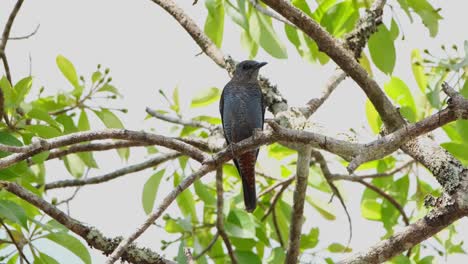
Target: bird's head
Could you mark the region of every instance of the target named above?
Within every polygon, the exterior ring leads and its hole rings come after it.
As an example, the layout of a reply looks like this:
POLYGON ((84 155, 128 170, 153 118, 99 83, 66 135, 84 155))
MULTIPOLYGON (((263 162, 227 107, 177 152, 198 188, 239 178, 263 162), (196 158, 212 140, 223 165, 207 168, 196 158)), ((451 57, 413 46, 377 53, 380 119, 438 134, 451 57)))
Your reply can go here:
POLYGON ((246 60, 238 63, 234 72, 234 78, 238 80, 249 81, 257 81, 258 73, 260 68, 267 64, 266 62, 259 62, 251 60, 246 60))

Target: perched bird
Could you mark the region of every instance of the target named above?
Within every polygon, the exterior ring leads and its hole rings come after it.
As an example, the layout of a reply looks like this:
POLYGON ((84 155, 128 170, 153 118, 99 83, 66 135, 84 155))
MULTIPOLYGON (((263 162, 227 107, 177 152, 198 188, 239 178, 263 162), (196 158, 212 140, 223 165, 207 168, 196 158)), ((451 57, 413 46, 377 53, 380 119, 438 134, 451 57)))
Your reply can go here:
MULTIPOLYGON (((268 63, 264 62, 258 62, 250 60, 246 60, 237 65, 232 78, 226 85, 223 90, 220 102, 220 110, 225 138, 228 144, 236 143, 253 136, 256 130, 263 130, 265 108, 263 102, 263 98, 259 84, 257 80, 259 69, 268 63)), ((259 150, 257 149, 232 157, 242 180, 245 208, 248 212, 252 212, 256 207, 255 170, 255 165, 259 150)))

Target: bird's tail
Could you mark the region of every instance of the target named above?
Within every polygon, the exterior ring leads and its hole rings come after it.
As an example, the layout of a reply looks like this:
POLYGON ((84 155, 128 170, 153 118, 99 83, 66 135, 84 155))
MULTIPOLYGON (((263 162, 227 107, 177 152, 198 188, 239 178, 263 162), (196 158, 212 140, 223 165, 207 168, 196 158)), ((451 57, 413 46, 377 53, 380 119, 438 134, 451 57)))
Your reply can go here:
POLYGON ((256 200, 255 177, 255 165, 258 151, 253 151, 242 154, 234 160, 237 168, 241 177, 243 188, 243 192, 245 207, 246 211, 253 212, 256 207, 256 200))

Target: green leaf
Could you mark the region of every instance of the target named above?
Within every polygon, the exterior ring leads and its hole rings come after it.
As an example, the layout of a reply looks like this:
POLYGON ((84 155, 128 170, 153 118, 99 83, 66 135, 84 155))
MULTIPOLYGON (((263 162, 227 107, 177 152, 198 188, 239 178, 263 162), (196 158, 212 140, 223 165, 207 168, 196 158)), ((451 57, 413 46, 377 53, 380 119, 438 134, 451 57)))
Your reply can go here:
POLYGON ((425 94, 426 86, 427 88, 428 84, 427 78, 425 74, 423 66, 421 65, 422 61, 422 59, 420 53, 418 49, 414 49, 411 54, 412 71, 415 79, 422 93, 425 94))
POLYGON ((162 178, 164 175, 165 171, 164 169, 159 171, 154 174, 148 179, 144 185, 142 196, 142 202, 144 210, 146 214, 150 214, 152 212, 154 205, 159 185, 162 178))
POLYGON ((223 38, 224 24, 224 0, 206 0, 205 5, 208 10, 208 14, 206 20, 204 30, 208 37, 214 42, 217 47, 221 47, 222 42, 223 38))
POLYGON ((64 127, 63 126, 63 125, 59 123, 51 117, 51 115, 45 111, 41 109, 37 108, 32 108, 31 111, 28 112, 27 115, 32 118, 43 121, 58 129, 62 131, 64 127))
POLYGON ((285 46, 281 42, 277 36, 272 26, 271 19, 262 14, 257 12, 253 12, 250 18, 249 23, 250 34, 255 41, 268 53, 272 56, 276 58, 283 59, 287 58, 287 54, 285 46))
POLYGON ((46 253, 39 252, 39 256, 36 256, 34 262, 34 264, 61 264, 58 261, 51 257, 45 254, 46 253))
POLYGON ((284 249, 280 247, 277 247, 273 249, 270 256, 267 260, 267 263, 270 264, 280 264, 284 263, 286 256, 285 251, 284 249))
POLYGON ((35 155, 31 158, 32 160, 35 164, 39 164, 45 161, 48 157, 50 153, 50 151, 45 151, 41 153, 35 155))
POLYGON ((450 139, 450 140, 455 141, 459 141, 459 142, 463 141, 463 139, 457 130, 456 125, 456 123, 448 123, 442 127, 445 132, 450 139))
POLYGON ((242 31, 241 36, 241 46, 246 50, 249 52, 249 59, 253 59, 256 55, 257 54, 259 45, 255 42, 248 31, 242 31))
POLYGON ((61 131, 53 127, 44 125, 29 125, 25 127, 26 129, 27 130, 33 133, 42 138, 52 138, 57 137, 62 135, 61 131))
POLYGON ((69 154, 63 158, 64 163, 66 168, 69 172, 70 174, 76 178, 80 178, 82 177, 86 167, 86 165, 80 158, 77 154, 69 154))
POLYGON ((350 248, 346 247, 339 243, 333 243, 328 246, 328 250, 333 253, 351 252, 352 250, 350 248))
POLYGON ((18 106, 22 103, 29 92, 31 88, 32 84, 32 77, 26 77, 17 82, 15 86, 14 87, 15 93, 16 91, 15 105, 18 106))
POLYGON ((295 151, 277 143, 275 143, 268 146, 268 156, 279 160, 283 160, 283 159, 296 153, 295 151))
POLYGON ((436 10, 427 0, 407 0, 408 5, 419 15, 424 25, 429 29, 430 35, 431 37, 435 37, 437 35, 438 31, 439 20, 443 19, 442 18, 442 17, 439 13, 440 9, 436 10))
POLYGON ((92 75, 91 79, 93 84, 99 81, 102 77, 102 73, 98 70, 99 71, 95 71, 92 75))
POLYGON ((67 249, 81 259, 84 263, 89 264, 91 264, 91 257, 86 246, 83 245, 78 239, 73 236, 72 236, 67 233, 62 232, 58 233, 50 233, 44 237, 48 239, 67 249))
POLYGON ((396 53, 393 40, 390 32, 383 23, 378 28, 376 33, 375 33, 370 37, 368 45, 371 57, 375 65, 383 72, 389 75, 392 73, 395 65, 396 57, 396 53))
POLYGON ((79 85, 78 80, 78 76, 77 74, 74 66, 68 59, 61 55, 57 55, 56 62, 58 67, 62 73, 66 78, 75 88, 80 86, 79 85))
POLYGON ((463 143, 447 142, 448 143, 443 143, 440 145, 456 157, 463 160, 463 161, 468 162, 468 145, 467 143, 463 143))
MULTIPOLYGON (((109 110, 108 109, 104 109, 100 111, 93 111, 99 118, 104 124, 107 128, 115 128, 122 129, 124 128, 123 124, 119 118, 113 113, 109 110)), ((121 149, 117 149, 117 151, 121 159, 126 160, 128 160, 129 154, 130 153, 128 148, 119 148, 121 149)))
POLYGON ((4 97, 4 107, 6 110, 12 108, 14 108, 15 104, 16 95, 16 91, 14 90, 13 89, 10 83, 6 77, 4 75, 0 80, 0 87, 2 90, 4 97))
POLYGON ((369 60, 365 53, 363 52, 360 57, 359 60, 360 65, 364 68, 371 78, 372 76, 373 78, 373 74, 371 65, 369 60))
POLYGON ((219 101, 221 93, 219 89, 215 87, 211 87, 202 90, 198 92, 192 100, 191 105, 192 108, 203 107, 204 107, 213 103, 219 101))
POLYGON ((306 196, 306 201, 313 207, 317 210, 318 213, 328 220, 335 220, 336 218, 336 216, 326 207, 329 207, 319 200, 313 198, 309 195, 306 196))
POLYGON ((309 233, 310 234, 305 235, 301 234, 300 245, 301 249, 308 249, 316 247, 319 241, 318 236, 319 238, 319 228, 312 228, 309 233))
POLYGON ((109 93, 117 95, 121 96, 121 95, 116 87, 110 84, 107 83, 105 84, 97 91, 102 92, 111 92, 109 93))
POLYGON ((93 111, 99 118, 104 124, 107 128, 116 128, 120 129, 124 128, 123 124, 117 116, 109 110, 108 109, 104 109, 100 111, 93 111))
POLYGON ((407 256, 401 255, 394 257, 391 261, 392 264, 411 264, 411 263, 410 259, 407 256))
POLYGON ((465 99, 468 99, 468 80, 466 80, 464 84, 464 85, 460 91, 460 94, 464 96, 465 99))
POLYGON ((433 264, 434 258, 434 256, 427 256, 423 258, 416 263, 418 264, 433 264))
POLYGON ((173 105, 171 105, 171 109, 178 113, 180 112, 180 107, 179 94, 179 90, 178 86, 174 88, 172 96, 173 98, 173 105))
POLYGON ((400 79, 396 77, 392 77, 390 81, 383 86, 386 92, 393 100, 393 101, 401 106, 400 110, 401 114, 411 122, 415 122, 417 118, 417 112, 415 103, 412 95, 409 89, 405 83, 400 79))
POLYGON ((381 204, 374 200, 368 199, 363 199, 361 202, 361 215, 365 218, 369 220, 371 220, 380 221, 382 217, 381 214, 381 204))
POLYGON ((78 122, 78 129, 81 131, 85 131, 90 130, 90 126, 89 122, 88 117, 85 110, 83 109, 80 114, 78 122))
POLYGON ((75 133, 73 132, 78 132, 78 128, 76 126, 72 117, 66 114, 60 114, 56 119, 60 126, 61 127, 57 128, 63 130, 64 134, 75 133))
POLYGON ((258 264, 261 264, 262 262, 260 258, 255 254, 251 251, 241 251, 237 250, 234 252, 238 261, 238 263, 258 264))
POLYGON ((367 120, 370 127, 375 134, 377 134, 379 133, 383 123, 382 123, 381 119, 379 115, 372 104, 369 99, 368 100, 367 98, 365 107, 367 120))
POLYGON ((455 124, 456 128, 456 129, 461 137, 465 143, 468 143, 468 120, 464 120, 460 119, 461 120, 457 120, 455 124))
POLYGON ((230 211, 225 223, 226 233, 230 236, 240 238, 255 238, 255 226, 254 221, 250 214, 247 213, 243 210, 238 209, 234 209, 230 211))
POLYGON ((1 218, 5 218, 15 223, 19 224, 23 227, 27 229, 28 228, 27 223, 27 217, 25 212, 23 208, 17 204, 9 200, 0 200, 0 216, 1 218))
POLYGON ((80 152, 82 153, 77 153, 77 154, 82 161, 83 161, 85 165, 91 168, 99 168, 99 167, 97 163, 94 158, 93 153, 94 152, 80 152))
POLYGON ((322 18, 320 22, 333 36, 339 37, 352 30, 357 21, 359 17, 359 12, 355 9, 353 1, 348 0, 339 3, 328 9, 322 18))
POLYGON ((206 206, 210 206, 214 208, 215 208, 216 202, 216 198, 215 200, 216 194, 215 192, 211 192, 211 190, 204 185, 201 181, 202 180, 196 180, 194 183, 195 192, 200 199, 204 202, 206 206))
MULTIPOLYGON (((185 217, 190 217, 193 221, 197 221, 197 216, 195 206, 195 201, 191 192, 188 188, 181 193, 177 196, 176 201, 182 213, 185 217)), ((181 176, 176 172, 174 174, 174 187, 176 187, 182 180, 181 176)))
POLYGON ((396 40, 397 36, 398 38, 399 32, 399 28, 397 24, 393 18, 392 18, 390 30, 390 33, 393 40, 396 40))
POLYGON ((166 220, 165 218, 166 223, 165 226, 165 230, 169 233, 183 233, 185 230, 176 220, 171 218, 167 218, 166 220))
MULTIPOLYGON (((0 131, 0 144, 2 144, 12 146, 16 146, 18 147, 23 145, 21 141, 20 141, 15 137, 9 133, 0 131)), ((9 155, 9 153, 3 152, 0 151, 0 158, 9 155)))

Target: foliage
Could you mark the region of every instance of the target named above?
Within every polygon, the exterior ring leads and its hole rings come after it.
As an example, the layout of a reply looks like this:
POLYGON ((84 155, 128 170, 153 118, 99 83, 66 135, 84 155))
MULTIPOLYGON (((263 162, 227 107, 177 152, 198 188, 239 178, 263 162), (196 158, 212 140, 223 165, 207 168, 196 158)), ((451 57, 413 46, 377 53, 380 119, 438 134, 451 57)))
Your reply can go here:
MULTIPOLYGON (((89 78, 79 77, 76 67, 65 57, 60 54, 56 59, 58 69, 69 84, 65 91, 46 96, 47 88, 36 89, 34 77, 26 76, 12 85, 5 76, 0 79, 0 86, 4 95, 4 110, 9 119, 8 123, 0 123, 0 143, 12 146, 30 145, 34 137, 52 138, 71 133, 93 129, 89 118, 94 115, 106 128, 125 128, 119 116, 126 113, 126 109, 112 109, 95 99, 100 96, 112 101, 121 96, 112 83, 109 69, 104 69, 99 65, 89 78)), ((459 76, 454 86, 468 99, 468 41, 464 46, 464 52, 455 45, 449 49, 442 47, 443 55, 437 56, 427 50, 414 50, 411 55, 413 74, 419 89, 414 89, 393 73, 398 54, 394 43, 399 41, 400 31, 393 18, 390 23, 380 25, 376 33, 369 39, 368 51, 360 61, 370 73, 377 69, 386 75, 385 92, 400 109, 402 116, 411 122, 415 122, 446 106, 440 92, 441 82, 459 76)), ((279 188, 262 196, 259 200, 259 208, 251 215, 243 210, 240 180, 233 165, 226 163, 223 167, 225 199, 222 215, 226 231, 233 245, 235 254, 240 263, 280 263, 284 261, 289 233, 293 191, 289 187, 275 205, 275 213, 263 218, 279 188)), ((222 44, 227 15, 241 30, 240 42, 250 57, 254 59, 260 48, 273 57, 284 59, 288 58, 288 45, 294 48, 301 57, 309 62, 325 64, 329 62, 328 56, 319 51, 316 43, 299 30, 289 25, 284 25, 284 34, 270 17, 260 12, 247 0, 206 0, 207 15, 204 30, 219 48, 222 44), (281 39, 287 39, 291 45, 284 43, 281 39)), ((164 216, 161 231, 178 237, 173 241, 163 241, 163 251, 172 246, 180 248, 177 260, 184 262, 183 246, 192 247, 196 256, 206 249, 216 235, 216 186, 214 180, 200 180, 177 197, 177 205, 181 214, 164 216)), ((67 249, 83 263, 92 263, 87 247, 56 221, 48 219, 36 208, 8 193, 0 192, 0 218, 12 231, 16 241, 24 241, 34 257, 34 263, 60 263, 52 256, 46 255, 35 241, 47 239, 67 249)), ((424 197, 429 194, 438 195, 441 191, 427 179, 418 175, 415 164, 395 174, 372 179, 370 183, 394 198, 402 206, 412 222, 428 211, 423 204, 424 197)), ((369 7, 372 1, 337 0, 318 0, 314 1, 292 0, 292 4, 303 11, 333 35, 342 39, 352 30, 358 21, 360 12, 369 7)), ((48 180, 46 162, 50 152, 44 152, 0 171, 0 180, 16 182, 40 196, 44 196, 43 184, 48 180)), ((401 212, 388 200, 367 187, 360 195, 361 216, 370 221, 379 222, 385 231, 384 239, 404 224, 401 212)), ((194 170, 186 157, 180 157, 174 162, 154 171, 142 188, 142 210, 148 214, 155 208, 160 184, 169 180, 175 187, 194 170)), ((306 223, 314 223, 314 219, 320 217, 328 221, 335 221, 337 217, 332 206, 321 199, 331 196, 332 192, 318 164, 311 164, 306 205, 314 214, 305 216, 306 223)), ((326 241, 321 238, 320 226, 314 226, 301 235, 301 254, 315 262, 333 263, 341 254, 353 250, 340 242, 345 237, 337 237, 335 242, 326 241)), ((425 243, 414 248, 409 258, 402 255, 393 259, 391 263, 432 263, 436 255, 464 253, 463 242, 455 242, 456 227, 452 224, 443 235, 438 235, 433 239, 440 251, 422 250, 425 243)), ((269 158, 274 159, 280 169, 273 177, 258 177, 259 192, 282 180, 294 175, 296 161, 295 152, 276 143, 264 148, 269 158)), ((441 145, 468 166, 468 121, 459 120, 443 127, 447 139, 441 145)), ((397 0, 411 22, 417 14, 433 38, 438 34, 439 11, 426 0, 397 0)), ((82 178, 90 168, 99 168, 92 151, 64 156, 62 161, 72 178, 82 178)), ((365 164, 360 168, 367 173, 387 173, 402 165, 403 158, 395 154, 383 159, 365 164)), ((199 258, 198 263, 229 263, 230 258, 219 237, 207 252, 199 258)), ((218 102, 221 91, 215 87, 210 87, 197 94, 190 102, 191 112, 218 102)), ((180 90, 176 87, 171 96, 160 94, 170 104, 159 112, 182 116, 180 90)), ((207 128, 173 126, 172 136, 206 138, 210 132, 207 128)), ((9 263, 16 263, 19 259, 7 235, 3 233, 0 256, 9 263)), ((365 105, 369 128, 377 135, 381 129, 382 123, 371 103, 365 105)), ((218 126, 221 122, 217 115, 194 118, 218 126)), ((130 151, 127 147, 116 150, 123 161, 129 159, 130 151)), ((156 148, 148 147, 148 154, 158 152, 156 148)), ((6 157, 11 153, 0 152, 0 157, 6 157)))

